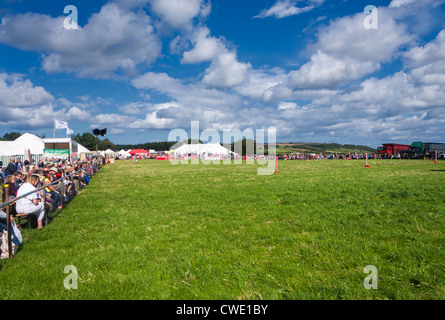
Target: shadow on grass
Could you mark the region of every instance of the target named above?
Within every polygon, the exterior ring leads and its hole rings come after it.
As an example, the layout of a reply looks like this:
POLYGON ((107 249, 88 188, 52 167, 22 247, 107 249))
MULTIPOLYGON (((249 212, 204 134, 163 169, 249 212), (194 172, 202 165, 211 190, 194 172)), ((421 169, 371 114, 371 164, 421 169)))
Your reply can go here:
MULTIPOLYGON (((26 219, 23 219, 27 222, 23 223, 20 223, 20 228, 22 232, 25 230, 37 230, 37 216, 33 215, 29 215, 26 219)), ((47 214, 47 222, 45 222, 45 218, 43 224, 43 228, 47 227, 54 219, 62 213, 63 209, 56 209, 56 210, 52 212, 47 214)), ((27 234, 27 235, 26 239, 24 239, 22 244, 17 248, 19 252, 23 245, 24 245, 34 238, 38 233, 39 232, 32 232, 31 234, 27 234)))

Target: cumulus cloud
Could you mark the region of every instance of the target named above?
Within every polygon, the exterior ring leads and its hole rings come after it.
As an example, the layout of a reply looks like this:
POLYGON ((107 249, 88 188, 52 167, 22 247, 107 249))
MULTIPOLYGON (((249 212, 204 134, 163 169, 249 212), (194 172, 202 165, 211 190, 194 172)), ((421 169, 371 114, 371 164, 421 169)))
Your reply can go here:
POLYGON ((203 79, 203 83, 211 87, 220 88, 227 88, 232 87, 238 85, 242 83, 246 80, 247 76, 247 72, 252 66, 248 63, 243 63, 238 61, 237 57, 235 52, 225 52, 218 55, 213 61, 210 66, 206 69, 206 73, 203 79))
POLYGON ((379 68, 379 64, 373 64, 373 62, 356 60, 351 58, 334 58, 320 51, 311 57, 311 61, 302 66, 299 70, 290 73, 290 87, 300 89, 311 88, 315 89, 322 88, 334 89, 343 83, 346 83, 350 80, 358 79, 367 74, 374 72, 379 68))
POLYGON ((113 3, 109 3, 103 6, 99 12, 92 15, 86 25, 77 30, 66 30, 63 26, 64 17, 53 18, 47 15, 32 13, 20 14, 3 18, 0 27, 0 42, 23 50, 41 52, 43 57, 42 66, 44 70, 50 73, 65 72, 72 72, 82 77, 108 77, 114 71, 134 72, 139 64, 149 65, 160 55, 161 44, 154 32, 150 17, 142 13, 135 13, 129 10, 125 10, 113 3))
POLYGON ((197 17, 205 18, 209 15, 211 6, 207 1, 201 0, 149 0, 153 12, 162 18, 162 22, 176 29, 190 29, 193 25, 193 19, 197 17))
POLYGON ((332 89, 359 79, 380 69, 382 63, 392 61, 402 46, 412 42, 412 37, 407 32, 405 26, 397 22, 386 10, 380 9, 379 14, 381 18, 378 30, 368 30, 363 27, 363 14, 348 16, 332 21, 328 26, 321 28, 317 35, 317 41, 308 48, 309 51, 315 51, 312 55, 309 62, 305 63, 301 68, 290 73, 290 86, 295 89, 314 88, 325 88, 332 89))
POLYGON ((439 60, 445 60, 445 29, 440 31, 436 38, 423 46, 417 46, 410 49, 404 56, 406 58, 408 66, 421 66, 426 65, 439 60))
POLYGON ((62 119, 66 121, 74 121, 78 120, 83 122, 88 121, 92 116, 92 112, 98 103, 103 104, 103 99, 99 98, 94 100, 90 100, 86 97, 78 103, 74 103, 63 97, 57 99, 49 92, 44 87, 35 85, 23 75, 17 74, 0 73, 0 115, 0 124, 16 128, 15 131, 24 128, 52 128, 54 123, 54 119, 62 119))
POLYGON ((211 61, 221 52, 225 51, 225 44, 219 39, 210 36, 210 30, 206 27, 202 27, 197 30, 197 35, 193 38, 194 45, 193 49, 190 50, 183 53, 181 63, 186 64, 193 64, 202 62, 207 61, 211 61))
POLYGON ((0 108, 8 108, 15 107, 22 108, 33 107, 51 103, 55 98, 41 86, 36 86, 22 75, 18 74, 14 74, 0 73, 0 108))

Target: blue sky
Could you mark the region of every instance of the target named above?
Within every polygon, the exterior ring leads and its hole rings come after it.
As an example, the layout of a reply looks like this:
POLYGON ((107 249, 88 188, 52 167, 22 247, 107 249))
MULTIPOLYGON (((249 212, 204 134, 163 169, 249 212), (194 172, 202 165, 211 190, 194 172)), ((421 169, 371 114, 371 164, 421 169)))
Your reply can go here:
MULTIPOLYGON (((336 0, 157 0, 71 1, 2 0, 0 8, 0 136, 7 132, 16 131, 52 136, 54 119, 65 121, 75 133, 91 132, 93 128, 108 128, 108 139, 116 143, 132 144, 153 141, 165 141, 174 129, 190 130, 192 121, 199 121, 201 131, 207 129, 226 130, 264 129, 275 128, 278 141, 332 142, 375 146, 389 142, 410 143, 414 141, 445 142, 445 0, 390 0, 384 1, 336 0), (68 15, 63 12, 67 4, 77 7, 78 29, 66 29, 63 24, 68 15), (370 17, 363 9, 368 5, 376 6, 375 29, 366 28, 364 24, 370 17)), ((64 130, 56 130, 56 137, 65 137, 64 130)))

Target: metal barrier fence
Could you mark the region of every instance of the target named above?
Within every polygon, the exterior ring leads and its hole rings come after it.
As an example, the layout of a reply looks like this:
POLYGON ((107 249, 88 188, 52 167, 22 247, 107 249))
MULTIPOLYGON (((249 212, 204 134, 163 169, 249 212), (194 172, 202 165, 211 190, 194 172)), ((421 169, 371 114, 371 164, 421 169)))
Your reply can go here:
MULTIPOLYGON (((20 155, 0 156, 0 163, 1 163, 0 167, 6 167, 9 163, 11 158, 20 159, 23 164, 24 160, 24 155, 22 154, 20 155)), ((43 154, 32 154, 31 157, 33 161, 34 159, 34 164, 38 164, 40 160, 43 156, 43 154)))
MULTIPOLYGON (((8 242, 9 258, 13 258, 12 246, 11 231, 11 227, 10 214, 9 209, 10 205, 23 198, 29 195, 33 194, 37 192, 43 191, 43 200, 44 204, 43 207, 45 211, 45 222, 47 226, 48 220, 48 216, 46 212, 46 189, 50 186, 55 185, 67 178, 79 173, 79 171, 72 170, 73 172, 59 179, 36 189, 20 196, 19 197, 15 197, 11 200, 9 200, 9 185, 5 185, 6 201, 0 205, 0 210, 5 207, 6 209, 7 228, 8 238, 8 242)), ((93 167, 92 165, 88 167, 87 166, 86 171, 93 167)), ((98 162, 99 166, 98 169, 100 169, 100 163, 98 162)), ((84 170, 86 169, 81 169, 84 170)))

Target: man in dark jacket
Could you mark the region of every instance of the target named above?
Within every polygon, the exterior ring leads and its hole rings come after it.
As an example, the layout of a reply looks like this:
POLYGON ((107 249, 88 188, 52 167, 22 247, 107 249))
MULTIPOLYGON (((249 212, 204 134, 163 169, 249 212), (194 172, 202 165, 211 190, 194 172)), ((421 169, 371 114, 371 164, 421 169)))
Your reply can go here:
POLYGON ((16 159, 12 158, 11 157, 10 162, 6 168, 5 174, 6 176, 11 175, 17 171, 16 168, 15 164, 15 160, 16 159))

